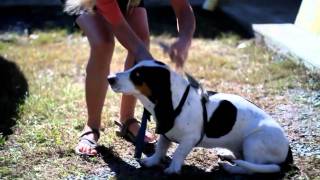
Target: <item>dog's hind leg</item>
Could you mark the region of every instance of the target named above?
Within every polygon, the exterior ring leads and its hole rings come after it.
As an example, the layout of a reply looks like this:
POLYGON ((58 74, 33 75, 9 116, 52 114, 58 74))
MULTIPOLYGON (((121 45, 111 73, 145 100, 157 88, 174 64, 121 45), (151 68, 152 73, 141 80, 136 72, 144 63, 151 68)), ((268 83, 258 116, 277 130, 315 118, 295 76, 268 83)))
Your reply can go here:
POLYGON ((279 164, 285 160, 288 150, 288 142, 283 133, 280 129, 274 128, 268 128, 255 133, 249 136, 244 140, 243 147, 243 154, 244 160, 234 160, 233 162, 237 165, 245 168, 254 173, 275 173, 280 171, 280 167, 279 164))

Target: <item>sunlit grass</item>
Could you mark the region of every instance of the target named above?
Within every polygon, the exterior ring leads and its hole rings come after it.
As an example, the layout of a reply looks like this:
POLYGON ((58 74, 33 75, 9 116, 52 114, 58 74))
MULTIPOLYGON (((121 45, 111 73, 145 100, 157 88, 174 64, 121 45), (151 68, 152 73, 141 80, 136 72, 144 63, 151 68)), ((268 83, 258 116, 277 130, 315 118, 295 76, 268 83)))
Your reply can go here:
MULTIPOLYGON (((84 88, 85 68, 89 50, 87 40, 78 34, 68 35, 64 29, 47 32, 34 32, 34 37, 19 37, 13 42, 0 42, 0 54, 18 65, 28 80, 29 88, 29 93, 25 102, 19 109, 19 118, 14 133, 6 142, 0 134, 0 178, 6 177, 10 178, 17 177, 29 179, 48 178, 62 178, 71 174, 76 175, 81 175, 89 172, 94 165, 98 166, 101 159, 92 159, 88 162, 82 160, 73 153, 73 149, 78 140, 78 136, 82 129, 86 120, 86 107, 84 95, 84 88)), ((244 94, 251 99, 258 99, 264 93, 274 93, 285 89, 298 87, 311 88, 319 87, 319 82, 315 82, 307 69, 291 60, 281 61, 275 60, 270 52, 254 44, 252 40, 242 40, 237 36, 230 34, 225 34, 214 40, 202 39, 194 39, 185 70, 200 80, 207 89, 240 94, 244 94)), ((113 121, 119 119, 119 109, 120 95, 109 91, 105 103, 102 119, 102 136, 99 142, 109 147, 116 139, 114 131, 115 127, 113 121)), ((117 43, 112 64, 112 72, 121 71, 127 52, 117 43)), ((168 57, 155 43, 151 43, 151 51, 155 58, 173 66, 168 57)), ((168 43, 174 40, 167 35, 151 36, 152 42, 160 40, 168 43)), ((141 115, 141 105, 139 104, 136 114, 141 115)), ((262 104, 266 102, 262 101, 257 103, 262 104)))

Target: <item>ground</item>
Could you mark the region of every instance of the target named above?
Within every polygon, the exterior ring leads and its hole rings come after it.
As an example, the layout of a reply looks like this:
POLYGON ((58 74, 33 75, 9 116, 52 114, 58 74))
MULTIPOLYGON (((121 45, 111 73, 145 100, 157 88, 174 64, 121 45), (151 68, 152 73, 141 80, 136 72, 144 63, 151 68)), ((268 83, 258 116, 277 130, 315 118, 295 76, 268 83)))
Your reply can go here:
MULTIPOLYGON (((73 150, 78 140, 78 136, 82 129, 86 119, 86 108, 84 94, 84 88, 85 68, 89 50, 86 38, 77 33, 70 34, 63 30, 35 31, 30 35, 2 34, 0 45, 1 64, 12 62, 16 65, 16 72, 22 73, 21 81, 13 81, 19 88, 21 84, 28 85, 24 92, 26 96, 19 102, 17 111, 9 124, 13 132, 0 135, 0 179, 103 179, 165 179, 170 178, 161 172, 167 164, 154 168, 141 168, 138 162, 133 158, 134 146, 115 135, 116 126, 113 122, 119 118, 119 111, 120 95, 109 90, 106 99, 102 119, 100 156, 93 158, 82 158, 76 155, 73 150)), ((274 179, 320 179, 320 115, 319 72, 310 71, 296 61, 279 57, 257 44, 251 39, 241 39, 236 34, 222 33, 214 38, 195 38, 191 47, 189 57, 184 70, 198 79, 206 89, 215 91, 239 94, 245 97, 267 111, 277 121, 283 126, 291 142, 295 163, 298 170, 287 173, 284 177, 276 175, 272 176, 250 176, 230 175, 217 168, 217 157, 214 149, 195 148, 187 158, 181 177, 193 177, 203 179, 259 179, 263 178, 274 179)), ((151 36, 151 51, 154 57, 174 67, 167 55, 163 53, 157 43, 159 40, 169 43, 175 39, 167 34, 156 34, 151 36)), ((122 69, 126 51, 117 43, 115 50, 111 71, 116 72, 122 69)), ((139 103, 137 107, 137 117, 141 116, 142 107, 139 103)), ((4 74, 4 82, 10 79, 12 74, 4 74)), ((149 123, 149 130, 154 130, 154 123, 149 123)), ((4 86, 9 89, 13 87, 4 86)), ((169 155, 173 152, 171 148, 169 155)))

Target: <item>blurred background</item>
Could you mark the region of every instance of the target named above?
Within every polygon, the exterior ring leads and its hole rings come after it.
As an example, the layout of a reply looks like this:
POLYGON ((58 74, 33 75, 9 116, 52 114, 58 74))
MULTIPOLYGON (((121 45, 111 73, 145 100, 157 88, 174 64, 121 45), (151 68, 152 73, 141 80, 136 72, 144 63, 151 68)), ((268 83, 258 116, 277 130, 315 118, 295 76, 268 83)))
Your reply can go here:
MULTIPOLYGON (((214 0, 206 3, 204 0, 189 0, 194 8, 198 22, 197 35, 209 36, 213 37, 219 30, 225 31, 227 30, 234 31, 245 37, 252 37, 253 33, 251 26, 254 22, 255 24, 276 23, 294 23, 296 17, 302 0, 219 0, 214 0), (201 7, 206 6, 206 11, 201 7)), ((41 28, 66 27, 72 27, 72 22, 71 18, 63 14, 60 2, 59 0, 0 0, 0 31, 15 31, 19 33, 31 33, 34 29, 41 28)), ((174 25, 170 28, 161 25, 166 24, 175 24, 170 22, 175 22, 172 10, 169 6, 169 1, 165 0, 145 0, 145 4, 147 8, 149 16, 149 21, 151 25, 151 29, 154 33, 159 32, 175 30, 174 25)))

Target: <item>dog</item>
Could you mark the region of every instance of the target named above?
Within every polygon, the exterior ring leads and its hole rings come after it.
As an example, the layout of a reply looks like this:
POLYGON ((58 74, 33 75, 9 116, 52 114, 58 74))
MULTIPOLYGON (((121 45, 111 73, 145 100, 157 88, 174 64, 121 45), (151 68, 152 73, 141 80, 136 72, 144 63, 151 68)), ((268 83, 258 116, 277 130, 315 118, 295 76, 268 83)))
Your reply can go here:
POLYGON ((113 91, 135 96, 153 116, 156 122, 156 133, 160 134, 155 153, 151 156, 141 160, 142 164, 148 167, 157 165, 165 156, 171 142, 175 142, 179 144, 173 155, 170 165, 165 170, 166 174, 180 173, 185 158, 195 146, 209 148, 219 148, 218 154, 221 160, 218 163, 223 169, 230 173, 242 174, 265 173, 276 173, 282 171, 285 166, 293 162, 289 142, 283 130, 278 123, 273 120, 268 114, 254 104, 244 98, 237 95, 211 92, 207 92, 192 78, 187 79, 181 75, 171 70, 168 65, 156 60, 145 60, 139 62, 129 70, 108 76, 108 81, 113 91))

